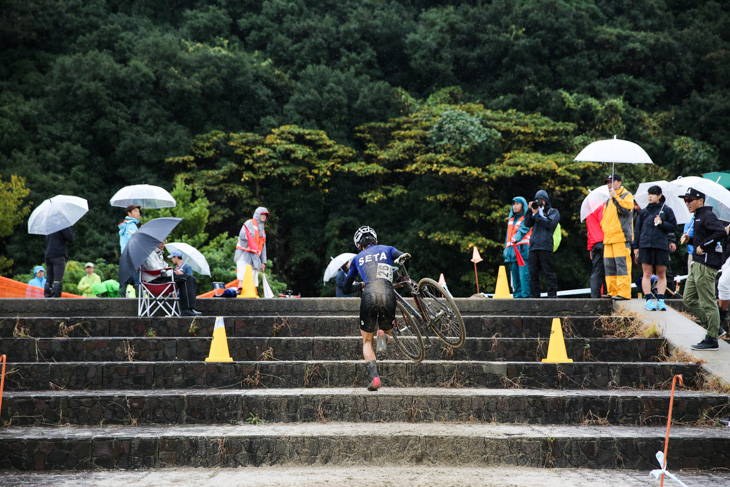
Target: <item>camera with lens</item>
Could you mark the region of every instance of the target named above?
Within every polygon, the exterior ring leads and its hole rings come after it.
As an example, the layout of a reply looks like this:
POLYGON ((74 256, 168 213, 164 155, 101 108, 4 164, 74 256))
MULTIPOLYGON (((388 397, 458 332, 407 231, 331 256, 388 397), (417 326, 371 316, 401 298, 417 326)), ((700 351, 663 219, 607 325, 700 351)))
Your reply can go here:
POLYGON ((543 207, 543 205, 542 201, 538 200, 537 200, 530 202, 531 207, 536 210, 541 207, 543 207))

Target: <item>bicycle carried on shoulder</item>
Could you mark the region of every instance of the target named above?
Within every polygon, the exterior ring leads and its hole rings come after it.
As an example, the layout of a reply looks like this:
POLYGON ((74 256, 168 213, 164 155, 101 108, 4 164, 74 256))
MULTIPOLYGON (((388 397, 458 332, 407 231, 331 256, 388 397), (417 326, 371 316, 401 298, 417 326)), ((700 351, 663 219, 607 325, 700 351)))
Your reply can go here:
POLYGON ((465 342, 465 326, 460 313, 449 291, 432 279, 424 278, 417 283, 410 277, 405 266, 405 261, 410 258, 410 254, 403 254, 393 263, 399 266, 400 271, 393 281, 397 305, 395 322, 393 328, 392 335, 399 349, 410 359, 415 362, 421 362, 425 356, 425 349, 433 346, 428 332, 429 328, 442 342, 453 348, 460 348, 465 342), (409 288, 416 307, 412 306, 397 291, 402 288, 409 288))

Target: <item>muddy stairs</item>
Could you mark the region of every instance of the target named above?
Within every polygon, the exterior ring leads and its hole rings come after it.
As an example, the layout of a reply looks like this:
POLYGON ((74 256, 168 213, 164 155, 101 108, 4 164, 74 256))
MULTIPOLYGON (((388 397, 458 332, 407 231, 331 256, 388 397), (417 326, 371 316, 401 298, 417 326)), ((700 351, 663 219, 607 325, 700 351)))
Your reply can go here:
POLYGON ((730 396, 703 391, 704 376, 698 364, 668 360, 667 344, 662 338, 616 338, 637 319, 615 314, 611 301, 582 299, 536 300, 456 299, 465 320, 468 338, 463 348, 453 351, 436 343, 420 365, 404 360, 393 343, 378 361, 384 387, 376 393, 368 392, 357 322, 359 299, 200 300, 199 308, 207 316, 196 318, 138 318, 133 300, 3 300, 0 304, 0 353, 8 357, 0 421, 0 469, 28 471, 327 464, 348 465, 513 465, 541 467, 656 469, 655 453, 663 447, 672 376, 682 374, 685 386, 675 394, 669 468, 711 470, 730 466, 730 429, 715 427, 717 418, 730 416, 730 396), (216 316, 224 316, 232 363, 206 363, 216 316), (554 317, 562 320, 569 364, 543 364, 554 317))

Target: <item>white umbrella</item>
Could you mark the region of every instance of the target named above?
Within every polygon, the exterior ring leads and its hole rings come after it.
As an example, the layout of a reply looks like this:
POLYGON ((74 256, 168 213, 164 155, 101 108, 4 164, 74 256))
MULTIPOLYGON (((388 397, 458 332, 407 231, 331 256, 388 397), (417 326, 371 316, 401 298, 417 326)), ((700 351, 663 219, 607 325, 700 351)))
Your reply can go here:
POLYGON ((590 192, 584 199, 581 205, 580 213, 581 221, 583 221, 592 213, 604 204, 609 198, 609 194, 607 185, 602 185, 590 192))
POLYGON ((706 196, 704 206, 711 206, 718 219, 728 222, 730 221, 730 192, 721 185, 709 179, 693 176, 681 177, 669 183, 682 189, 682 195, 690 187, 705 194, 706 196))
POLYGON ((202 275, 211 275, 210 269, 206 259, 200 251, 188 244, 181 242, 173 242, 165 244, 165 248, 170 252, 177 250, 183 254, 183 261, 189 264, 193 271, 197 272, 202 275))
POLYGON ((338 269, 348 261, 350 261, 357 255, 353 253, 343 253, 333 258, 327 267, 324 274, 324 282, 326 282, 336 275, 338 269))
MULTIPOLYGON (((652 164, 652 160, 644 150, 638 144, 625 140, 615 138, 593 142, 583 149, 574 160, 578 161, 616 163, 643 164, 652 164)), ((615 173, 612 165, 611 175, 615 173)))
POLYGON ((79 197, 66 195, 58 195, 46 200, 31 213, 28 223, 28 234, 48 235, 69 227, 76 223, 82 216, 88 212, 88 205, 87 200, 79 197))
POLYGON ((127 186, 119 190, 110 200, 110 205, 124 208, 130 205, 137 205, 143 208, 152 209, 175 207, 176 203, 175 199, 164 189, 160 187, 151 185, 142 184, 138 185, 127 186))
POLYGON ((642 208, 646 207, 649 203, 648 196, 648 189, 655 185, 661 187, 662 193, 666 200, 664 204, 673 210, 677 223, 681 224, 689 222, 692 216, 686 206, 685 201, 680 197, 686 192, 676 185, 671 185, 668 181, 660 180, 662 181, 645 182, 640 184, 634 195, 634 200, 642 208))

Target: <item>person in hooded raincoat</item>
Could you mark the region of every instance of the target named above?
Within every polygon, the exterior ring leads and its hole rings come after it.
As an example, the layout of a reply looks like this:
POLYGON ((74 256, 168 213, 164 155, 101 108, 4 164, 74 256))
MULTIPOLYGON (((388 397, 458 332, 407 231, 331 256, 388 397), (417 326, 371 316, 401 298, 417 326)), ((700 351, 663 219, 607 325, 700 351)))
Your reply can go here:
POLYGON ((34 277, 27 284, 34 287, 28 287, 26 291, 26 297, 35 297, 39 298, 44 297, 44 290, 46 282, 45 269, 39 265, 34 267, 33 271, 34 277), (34 289, 39 288, 41 289, 34 289))
POLYGON ((513 202, 508 219, 508 225, 505 240, 504 261, 509 264, 511 270, 513 293, 514 298, 530 298, 529 269, 527 263, 529 259, 529 249, 532 230, 523 224, 528 206, 525 198, 520 196, 515 196, 512 201, 513 202), (524 265, 520 265, 515 252, 519 252, 524 265))
POLYGON ((264 271, 267 260, 266 242, 265 223, 269 216, 268 210, 263 207, 258 207, 255 211, 253 217, 245 222, 241 227, 234 257, 234 261, 237 269, 237 277, 239 280, 239 289, 243 288, 243 282, 246 266, 251 264, 253 273, 253 279, 255 287, 258 287, 259 281, 258 279, 259 273, 264 271))
POLYGON ((525 218, 524 225, 533 229, 530 241, 530 249, 528 262, 530 278, 530 297, 535 298, 540 298, 540 272, 544 273, 547 283, 547 298, 557 298, 557 277, 553 263, 554 243, 553 236, 560 219, 560 214, 558 210, 552 207, 547 192, 543 190, 538 190, 535 196, 535 200, 530 204, 525 218))

